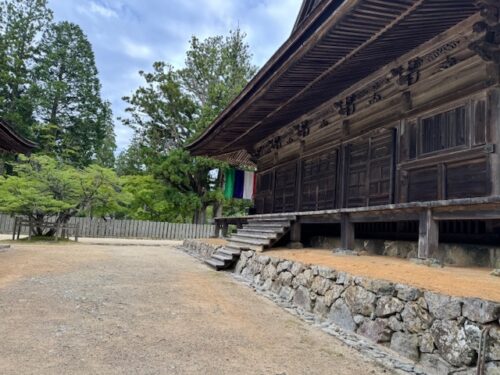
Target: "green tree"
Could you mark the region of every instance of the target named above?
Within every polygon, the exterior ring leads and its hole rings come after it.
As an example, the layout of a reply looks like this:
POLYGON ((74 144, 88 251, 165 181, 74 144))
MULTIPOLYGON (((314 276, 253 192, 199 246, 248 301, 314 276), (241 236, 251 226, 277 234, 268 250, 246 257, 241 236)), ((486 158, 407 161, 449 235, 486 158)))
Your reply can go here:
POLYGON ((101 99, 101 88, 91 44, 79 26, 68 22, 53 24, 44 34, 40 47, 40 55, 36 62, 33 74, 35 82, 32 92, 36 103, 36 117, 39 123, 37 138, 44 153, 60 157, 64 160, 76 166, 86 166, 96 161, 105 166, 114 165, 113 153, 115 146, 112 115, 110 105, 101 99))
POLYGON ((188 138, 192 136, 194 126, 193 119, 197 109, 195 105, 182 89, 179 73, 171 66, 162 62, 156 62, 153 66, 153 72, 147 73, 142 71, 138 72, 145 82, 144 86, 138 88, 132 96, 122 98, 128 105, 126 111, 129 116, 121 119, 124 124, 133 128, 136 132, 137 145, 142 148, 141 152, 145 166, 150 167, 156 165, 172 150, 183 146, 188 138))
POLYGON ((255 75, 257 69, 251 62, 252 57, 248 45, 245 41, 246 35, 238 29, 230 32, 228 36, 220 36, 210 37, 202 41, 193 36, 190 43, 185 62, 185 68, 180 71, 181 83, 184 90, 197 106, 197 113, 194 132, 199 133, 212 123, 215 119, 243 89, 251 78, 255 75))
MULTIPOLYGON (((186 197, 190 207, 194 207, 192 218, 195 222, 204 222, 208 206, 214 206, 213 212, 219 212, 220 205, 224 202, 221 190, 222 174, 212 177, 211 170, 222 167, 223 163, 204 158, 193 158, 182 147, 207 127, 243 88, 256 71, 252 64, 248 45, 244 42, 245 35, 237 29, 226 37, 218 36, 200 41, 197 37, 192 37, 184 69, 176 70, 166 63, 158 62, 154 64, 152 73, 139 72, 146 82, 145 86, 138 88, 132 96, 124 98, 128 105, 128 117, 122 119, 123 123, 135 129, 136 133, 133 154, 140 157, 146 173, 152 173, 162 181, 186 197)), ((119 158, 122 165, 131 165, 125 162, 129 154, 119 158)))
POLYGON ((52 19, 52 13, 47 5, 47 0, 0 0, 0 116, 15 126, 17 131, 25 135, 30 135, 30 131, 33 124, 33 110, 30 90, 32 81, 31 76, 31 69, 38 54, 38 41, 49 25, 52 19))
POLYGON ((146 166, 144 163, 145 158, 144 153, 145 148, 137 137, 134 137, 129 147, 122 151, 117 157, 115 167, 116 171, 119 176, 136 175, 144 175, 146 172, 146 166))
POLYGON ((67 223, 71 217, 81 214, 96 216, 101 216, 118 211, 121 205, 122 197, 121 189, 118 177, 112 170, 93 165, 84 169, 77 169, 47 156, 35 156, 29 159, 22 157, 20 161, 14 168, 14 175, 6 178, 0 177, 0 211, 13 214, 24 215, 31 219, 35 225, 36 235, 40 236, 45 235, 50 236, 54 235, 54 230, 45 230, 43 224, 47 220, 52 218, 59 224, 67 223))

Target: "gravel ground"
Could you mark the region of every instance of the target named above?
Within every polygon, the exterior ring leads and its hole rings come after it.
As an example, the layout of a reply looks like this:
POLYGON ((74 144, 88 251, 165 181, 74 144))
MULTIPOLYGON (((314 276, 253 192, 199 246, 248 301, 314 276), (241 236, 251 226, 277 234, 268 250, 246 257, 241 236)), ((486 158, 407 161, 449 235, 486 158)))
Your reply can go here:
POLYGON ((11 250, 0 254, 0 374, 244 374, 286 375, 299 374, 382 374, 391 372, 365 358, 336 339, 290 315, 270 301, 222 273, 216 273, 172 246, 92 246, 87 244, 71 245, 16 245, 11 250))

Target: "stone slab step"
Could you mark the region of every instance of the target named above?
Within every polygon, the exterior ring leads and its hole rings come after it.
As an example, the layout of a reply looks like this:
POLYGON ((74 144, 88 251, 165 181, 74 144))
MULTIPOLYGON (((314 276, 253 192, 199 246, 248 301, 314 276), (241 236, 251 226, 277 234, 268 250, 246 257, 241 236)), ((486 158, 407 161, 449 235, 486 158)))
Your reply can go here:
POLYGON ((242 235, 236 234, 238 235, 233 235, 230 240, 232 241, 253 245, 258 245, 267 246, 270 244, 271 240, 267 239, 248 237, 242 235))
POLYGON ((211 256, 213 257, 211 258, 224 262, 224 264, 228 264, 233 262, 234 260, 233 256, 226 254, 217 252, 211 256))
POLYGON ((256 224, 247 224, 243 226, 243 229, 248 230, 246 229, 262 230, 266 230, 278 233, 282 233, 287 230, 288 227, 289 229, 289 226, 279 225, 256 224))
POLYGON ((237 231, 237 235, 240 236, 251 238, 273 240, 277 239, 278 235, 278 233, 274 232, 266 232, 252 231, 248 231, 244 229, 240 229, 237 231))
POLYGON ((270 229, 267 227, 258 228, 254 228, 246 226, 245 225, 243 229, 239 229, 238 232, 243 231, 247 232, 248 233, 255 233, 270 234, 274 234, 278 235, 283 233, 284 231, 282 227, 281 227, 274 229, 270 229))
POLYGON ((226 264, 223 262, 219 260, 212 258, 205 260, 205 263, 212 267, 218 271, 226 268, 226 264))
POLYGON ((219 249, 218 252, 221 253, 232 256, 233 257, 237 257, 241 255, 241 249, 239 248, 234 248, 227 246, 226 247, 219 249))
POLYGON ((262 252, 264 250, 264 246, 260 245, 256 245, 247 243, 244 243, 233 240, 230 239, 228 244, 230 245, 228 246, 240 248, 242 250, 253 250, 258 252, 262 252))

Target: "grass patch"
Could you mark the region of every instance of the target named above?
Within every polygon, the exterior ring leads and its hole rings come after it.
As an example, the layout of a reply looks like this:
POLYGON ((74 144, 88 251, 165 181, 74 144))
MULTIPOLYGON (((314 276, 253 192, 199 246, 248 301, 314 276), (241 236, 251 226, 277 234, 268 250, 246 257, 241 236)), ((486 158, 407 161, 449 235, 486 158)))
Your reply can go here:
POLYGON ((13 242, 32 243, 77 243, 73 240, 69 239, 64 239, 58 238, 57 242, 55 237, 40 236, 32 236, 30 240, 28 237, 22 238, 18 240, 12 241, 13 240, 8 241, 11 243, 13 242))

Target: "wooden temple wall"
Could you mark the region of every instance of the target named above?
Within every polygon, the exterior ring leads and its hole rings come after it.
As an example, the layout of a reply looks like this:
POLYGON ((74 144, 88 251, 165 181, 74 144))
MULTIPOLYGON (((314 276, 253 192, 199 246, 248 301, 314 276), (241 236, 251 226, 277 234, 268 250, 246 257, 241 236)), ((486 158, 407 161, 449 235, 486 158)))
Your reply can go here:
POLYGON ((258 171, 256 205, 257 213, 301 212, 340 208, 376 206, 398 203, 480 197, 500 194, 500 160, 496 151, 500 151, 500 91, 498 66, 484 61, 470 47, 474 37, 471 25, 478 20, 473 17, 408 54, 365 79, 317 109, 274 134, 257 145, 255 152, 258 156, 258 171))

